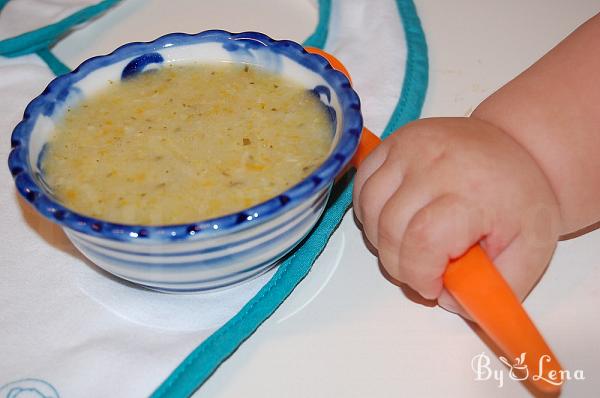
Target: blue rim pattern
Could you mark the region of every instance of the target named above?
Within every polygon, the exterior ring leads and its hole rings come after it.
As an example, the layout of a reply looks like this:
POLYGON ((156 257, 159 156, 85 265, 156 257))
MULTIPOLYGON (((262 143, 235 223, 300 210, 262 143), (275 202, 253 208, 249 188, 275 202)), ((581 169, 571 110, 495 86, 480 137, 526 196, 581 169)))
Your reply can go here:
POLYGON ((350 160, 354 153, 362 130, 362 119, 359 99, 345 75, 333 69, 323 57, 306 52, 300 44, 287 40, 275 40, 261 33, 255 32, 232 33, 221 30, 212 30, 195 34, 175 33, 166 35, 150 42, 137 42, 126 44, 107 55, 90 58, 70 73, 55 78, 38 97, 29 103, 25 110, 23 119, 13 130, 11 141, 12 148, 8 161, 9 168, 21 195, 44 216, 63 226, 88 235, 120 241, 135 241, 141 243, 148 241, 175 241, 217 234, 258 224, 268 220, 278 214, 296 206, 319 190, 332 183, 335 177, 350 160), (253 45, 267 46, 272 51, 287 57, 310 70, 320 74, 337 93, 342 112, 342 126, 339 140, 324 163, 302 181, 276 197, 239 212, 220 217, 184 224, 153 226, 118 224, 83 215, 65 207, 48 194, 31 169, 28 151, 30 137, 37 118, 41 115, 51 114, 55 104, 64 100, 72 86, 95 70, 135 56, 174 46, 181 46, 207 42, 233 43, 246 40, 253 45))

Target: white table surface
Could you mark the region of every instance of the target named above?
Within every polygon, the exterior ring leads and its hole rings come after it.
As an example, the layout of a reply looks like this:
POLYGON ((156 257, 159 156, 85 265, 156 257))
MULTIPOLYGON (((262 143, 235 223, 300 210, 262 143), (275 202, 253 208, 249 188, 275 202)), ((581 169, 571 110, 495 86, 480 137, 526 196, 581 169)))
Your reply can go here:
MULTIPOLYGON (((272 318, 223 365, 196 395, 200 397, 331 397, 396 397, 401 396, 430 397, 530 396, 518 382, 506 380, 500 389, 494 380, 476 381, 471 366, 472 357, 483 352, 492 357, 491 368, 508 375, 494 355, 465 321, 438 308, 416 303, 399 288, 387 282, 379 271, 376 257, 367 250, 350 212, 320 260, 320 271, 315 271, 272 318)), ((428 41, 430 62, 430 85, 423 116, 458 116, 467 114, 484 98, 543 54, 581 23, 600 10, 600 2, 592 0, 566 1, 553 0, 503 1, 458 0, 450 2, 420 0, 416 3, 428 41)), ((545 276, 526 301, 526 307, 566 368, 582 370, 586 379, 567 382, 563 397, 595 396, 600 389, 600 313, 597 309, 600 304, 600 230, 572 240, 561 242, 545 276)), ((202 2, 179 0, 170 3, 188 9, 201 8, 203 13, 176 14, 160 13, 159 1, 129 0, 129 6, 116 10, 111 20, 101 19, 94 23, 95 28, 78 31, 56 47, 57 54, 71 66, 92 55, 108 51, 124 41, 148 39, 173 30, 194 32, 217 25, 230 30, 263 30, 267 23, 272 37, 302 40, 310 33, 316 20, 315 6, 309 1, 289 1, 284 4, 273 0, 202 2), (246 11, 232 14, 226 8, 235 5, 246 11)))

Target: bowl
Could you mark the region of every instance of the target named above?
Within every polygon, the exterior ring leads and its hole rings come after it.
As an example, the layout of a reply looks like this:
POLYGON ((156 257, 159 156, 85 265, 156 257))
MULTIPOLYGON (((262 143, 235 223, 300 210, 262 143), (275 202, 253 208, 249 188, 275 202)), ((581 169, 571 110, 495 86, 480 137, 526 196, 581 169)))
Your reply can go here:
POLYGON ((335 178, 349 161, 357 148, 362 126, 359 98, 344 75, 333 69, 322 56, 307 53, 301 45, 288 40, 274 40, 259 32, 230 33, 219 29, 194 34, 172 33, 150 42, 136 42, 123 45, 112 53, 88 59, 72 72, 56 78, 26 107, 22 121, 14 129, 11 140, 12 150, 7 161, 18 191, 41 215, 60 225, 73 244, 96 265, 121 278, 152 289, 169 292, 193 292, 227 287, 257 276, 271 268, 309 233, 323 212, 335 178), (192 220, 185 224, 152 226, 119 224, 81 214, 68 208, 58 200, 46 182, 40 164, 54 127, 68 107, 104 87, 111 81, 117 81, 173 63, 180 65, 194 62, 233 62, 251 64, 295 79, 317 95, 329 111, 334 128, 331 151, 325 161, 302 181, 275 197, 239 212, 205 220, 192 220))

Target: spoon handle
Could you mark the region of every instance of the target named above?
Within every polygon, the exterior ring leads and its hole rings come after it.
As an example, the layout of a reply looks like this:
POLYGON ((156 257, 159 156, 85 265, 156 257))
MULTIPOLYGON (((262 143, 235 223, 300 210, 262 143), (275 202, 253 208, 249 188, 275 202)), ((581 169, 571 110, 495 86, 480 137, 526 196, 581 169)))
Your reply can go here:
MULTIPOLYGON (((546 393, 558 394, 562 384, 562 373, 560 364, 525 310, 520 301, 479 244, 475 244, 461 257, 450 262, 443 277, 445 287, 469 315, 508 358, 502 358, 504 363, 510 367, 511 375, 518 379, 527 380, 536 388, 546 393)), ((358 147, 351 164, 357 168, 362 162, 381 142, 380 138, 364 127, 358 147)), ((318 49, 306 48, 308 52, 316 53, 326 58, 334 68, 341 71, 350 79, 350 75, 341 62, 330 54, 318 49)))
MULTIPOLYGON (((513 374, 518 378, 528 379, 535 387, 544 392, 555 393, 561 389, 561 366, 549 347, 508 284, 480 246, 476 244, 459 258, 450 262, 443 277, 445 287, 469 315, 508 358, 513 374)), ((382 140, 364 127, 357 152, 353 160, 353 164, 356 168, 382 140)))

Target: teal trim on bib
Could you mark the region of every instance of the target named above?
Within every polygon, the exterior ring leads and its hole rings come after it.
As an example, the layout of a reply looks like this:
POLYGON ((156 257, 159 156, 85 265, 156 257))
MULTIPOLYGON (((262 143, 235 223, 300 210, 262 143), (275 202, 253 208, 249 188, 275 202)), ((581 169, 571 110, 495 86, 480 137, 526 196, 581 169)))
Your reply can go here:
POLYGON ((320 48, 324 48, 327 39, 328 33, 328 29, 331 12, 331 0, 319 0, 318 21, 317 26, 314 32, 305 40, 304 45, 309 46, 320 48))
MULTIPOLYGON (((338 183, 321 220, 304 242, 285 260, 280 264, 277 271, 270 281, 238 313, 194 350, 152 394, 152 398, 177 397, 187 397, 193 394, 236 349, 276 310, 308 273, 317 257, 322 252, 330 237, 337 228, 347 210, 351 206, 353 184, 338 183)), ((400 98, 382 136, 386 137, 402 125, 419 117, 422 107, 428 83, 428 63, 426 42, 422 28, 412 0, 396 0, 404 28, 407 44, 407 54, 406 69, 400 98)), ((320 43, 324 43, 326 39, 326 30, 325 37, 320 43)))
MULTIPOLYGON (((304 278, 336 229, 352 202, 352 183, 339 182, 335 187, 327 207, 319 223, 297 249, 280 264, 274 276, 238 313, 194 350, 153 393, 151 397, 188 397, 206 381, 210 376, 281 304, 304 278)), ((428 62, 426 40, 412 0, 395 0, 403 25, 407 47, 407 59, 404 79, 400 98, 382 135, 383 139, 404 124, 419 117, 425 96, 428 82, 428 62)), ((0 55, 12 57, 36 52, 57 75, 68 72, 69 68, 53 55, 49 48, 72 28, 100 14, 121 0, 105 0, 87 7, 56 23, 0 42, 0 55)), ((319 21, 313 34, 305 41, 305 45, 323 48, 326 42, 331 11, 331 0, 319 0, 319 21)), ((8 1, 0 0, 0 12, 8 1)))
MULTIPOLYGON (((82 9, 67 17, 57 22, 35 30, 21 34, 11 38, 0 41, 0 55, 10 57, 14 57, 37 52, 41 50, 46 50, 52 46, 73 27, 87 21, 105 11, 121 0, 103 0, 96 4, 82 9)), ((9 0, 0 0, 0 10, 9 0)))
POLYGON ((48 66, 56 76, 58 76, 70 72, 70 68, 63 63, 48 49, 42 49, 35 52, 48 66))
POLYGON ((241 311, 208 338, 189 355, 151 396, 153 398, 163 398, 188 397, 206 381, 222 362, 232 355, 235 351, 279 306, 289 295, 301 280, 307 275, 318 255, 322 252, 330 237, 337 227, 351 202, 352 192, 352 184, 345 186, 342 192, 338 194, 334 193, 332 198, 318 225, 301 245, 284 261, 278 266, 278 270, 268 283, 243 307, 241 311))
POLYGON ((412 0, 396 0, 396 4, 399 11, 403 26, 407 47, 407 58, 405 66, 405 73, 400 98, 381 136, 383 140, 406 123, 419 118, 425 98, 428 85, 428 76, 429 70, 427 42, 415 6, 412 0))

